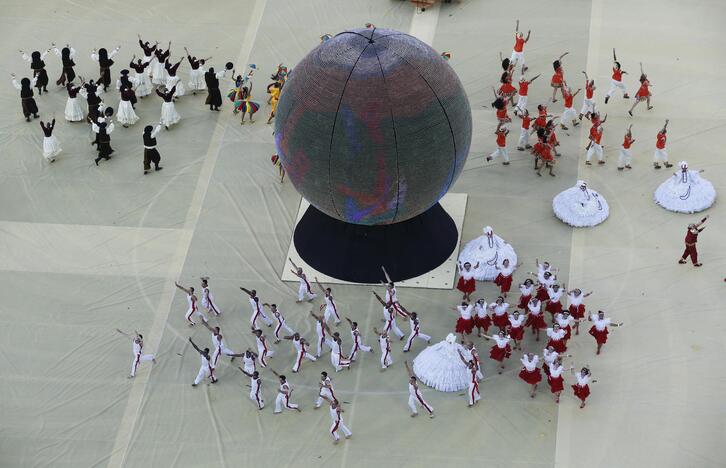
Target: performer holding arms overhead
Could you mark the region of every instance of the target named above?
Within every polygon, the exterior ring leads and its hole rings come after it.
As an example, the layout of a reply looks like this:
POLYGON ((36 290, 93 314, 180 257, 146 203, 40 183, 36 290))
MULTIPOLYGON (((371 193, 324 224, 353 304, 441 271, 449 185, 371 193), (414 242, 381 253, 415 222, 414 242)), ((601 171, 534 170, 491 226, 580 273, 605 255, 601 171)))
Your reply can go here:
POLYGON ((522 68, 522 73, 524 73, 527 69, 525 62, 524 54, 523 49, 525 44, 529 41, 531 33, 529 29, 525 38, 524 33, 519 31, 519 21, 517 18, 515 29, 515 42, 511 56, 510 61, 515 64, 521 64, 522 68))
POLYGON ((640 86, 635 96, 635 101, 631 108, 628 112, 631 117, 633 116, 633 111, 638 104, 644 100, 646 101, 647 105, 647 110, 651 110, 653 108, 650 103, 651 94, 649 89, 652 85, 643 70, 642 61, 640 64, 640 70, 641 72, 639 80, 640 82, 640 86))
POLYGON ((618 88, 621 90, 624 99, 629 99, 626 87, 622 80, 622 75, 628 73, 620 68, 621 66, 617 59, 615 50, 613 47, 613 64, 611 84, 610 88, 605 98, 605 104, 607 104, 610 98, 615 92, 618 88))
POLYGON ((391 342, 389 337, 385 330, 380 333, 374 326, 374 333, 378 336, 381 353, 381 371, 386 369, 393 364, 393 360, 391 354, 391 342))
POLYGON ((296 302, 300 303, 306 298, 308 302, 312 302, 316 296, 312 291, 311 286, 303 269, 295 264, 292 259, 288 258, 293 267, 290 271, 299 278, 298 298, 296 302))
POLYGON ((183 291, 187 294, 188 308, 185 318, 189 322, 189 326, 193 326, 197 323, 193 321, 193 317, 196 316, 200 318, 204 322, 208 321, 207 317, 198 308, 196 295, 194 293, 194 288, 192 287, 186 288, 175 282, 175 286, 179 289, 183 291))
POLYGON ((143 346, 143 336, 136 331, 135 330, 133 335, 124 332, 119 329, 116 329, 117 332, 131 339, 132 341, 132 349, 133 357, 130 374, 128 378, 134 378, 136 374, 140 362, 150 361, 157 363, 153 354, 142 354, 143 346))
POLYGON ((706 228, 701 226, 709 219, 709 215, 706 215, 699 223, 693 224, 694 223, 689 224, 685 239, 685 249, 681 257, 678 262, 680 264, 686 264, 686 258, 690 256, 693 266, 698 267, 702 266, 702 263, 698 262, 698 254, 696 246, 698 238, 698 234, 706 228))
POLYGON ((271 327, 273 323, 271 319, 265 314, 263 304, 260 300, 255 289, 249 290, 243 287, 239 287, 242 291, 249 295, 249 301, 251 308, 251 314, 250 323, 253 328, 257 328, 257 319, 262 319, 265 324, 269 327, 271 327))
POLYGON ((467 360, 459 349, 458 353, 461 360, 467 367, 468 370, 471 374, 471 380, 469 381, 468 392, 468 407, 473 407, 481 399, 481 395, 479 391, 478 381, 477 376, 478 369, 475 362, 472 360, 467 360))
POLYGON ((341 319, 338 312, 332 293, 332 289, 330 287, 326 288, 320 283, 317 277, 314 277, 315 282, 320 289, 324 295, 325 307, 324 318, 326 322, 333 316, 336 327, 341 323, 341 319))
POLYGON ((620 149, 618 165, 617 169, 621 171, 625 168, 632 169, 631 165, 632 159, 632 155, 630 149, 631 145, 636 141, 632 137, 632 123, 628 128, 624 137, 623 143, 620 149))
POLYGON ((404 361, 405 367, 407 371, 409 378, 408 386, 409 390, 409 394, 408 405, 411 410, 411 417, 415 417, 418 415, 417 406, 423 407, 429 414, 429 418, 434 418, 434 409, 424 399, 418 387, 417 379, 414 375, 407 361, 404 361))

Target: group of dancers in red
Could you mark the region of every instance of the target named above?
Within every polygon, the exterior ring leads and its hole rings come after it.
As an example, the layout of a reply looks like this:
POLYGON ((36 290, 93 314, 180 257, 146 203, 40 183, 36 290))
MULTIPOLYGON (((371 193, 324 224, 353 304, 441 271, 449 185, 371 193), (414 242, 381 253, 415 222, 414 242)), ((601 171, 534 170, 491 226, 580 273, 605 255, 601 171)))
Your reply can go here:
MULTIPOLYGON (((566 287, 557 283, 557 270, 552 268, 548 262, 541 263, 536 260, 537 271, 528 273, 537 279, 526 278, 519 286, 521 297, 511 312, 510 304, 505 301, 512 284, 512 271, 508 267, 498 274, 494 282, 500 288, 500 296, 488 306, 484 299, 469 302, 477 287, 474 278, 461 276, 456 287, 464 294, 464 299, 457 309, 459 315, 455 328, 456 333, 461 335, 462 341, 476 329, 478 336, 495 342, 490 351, 490 358, 499 363, 499 374, 503 371, 507 359, 511 357, 512 350, 521 350, 526 328, 530 330, 538 343, 542 329, 546 331, 547 341, 542 357, 526 351, 521 359, 522 365, 519 377, 531 386, 531 397, 535 396, 537 387, 544 373, 557 403, 564 388, 563 359, 572 355, 567 354, 568 344, 573 335, 579 335, 579 326, 581 321, 587 320, 593 323, 589 331, 597 346, 596 354, 600 354, 602 347, 607 341, 610 327, 620 327, 623 323, 613 323, 602 310, 587 316, 584 299, 593 293, 585 293, 577 288, 567 291, 566 287), (498 333, 488 335, 491 326, 498 328, 498 333), (550 327, 544 316, 545 311, 549 313, 550 327), (568 301, 567 308, 563 304, 563 298, 566 294, 568 301)), ((568 368, 576 376, 576 382, 571 386, 575 395, 581 402, 581 409, 590 393, 589 384, 593 382, 589 369, 586 365, 578 372, 574 372, 574 367, 568 368)))

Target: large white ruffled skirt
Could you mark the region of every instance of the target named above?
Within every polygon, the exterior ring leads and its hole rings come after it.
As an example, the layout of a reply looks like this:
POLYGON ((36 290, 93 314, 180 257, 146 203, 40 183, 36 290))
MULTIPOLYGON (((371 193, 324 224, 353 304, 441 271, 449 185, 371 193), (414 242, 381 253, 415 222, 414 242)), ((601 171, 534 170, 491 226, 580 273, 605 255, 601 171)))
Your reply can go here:
POLYGON ((62 152, 59 141, 54 134, 49 137, 44 136, 43 143, 43 154, 44 158, 49 159, 53 158, 62 152))
POLYGON ((132 80, 135 86, 134 90, 137 97, 143 97, 148 95, 152 93, 153 89, 151 82, 147 73, 145 71, 140 74, 136 73, 132 80))
POLYGON ((510 265, 517 265, 517 256, 512 246, 499 237, 490 248, 489 244, 487 235, 483 235, 468 242, 461 251, 459 256, 459 260, 462 264, 469 262, 472 266, 474 273, 474 278, 479 281, 493 281, 499 273, 495 265, 501 266, 504 259, 509 259, 510 265), (477 263, 479 263, 479 268, 474 269, 477 263))
POLYGON ((132 125, 138 121, 139 119, 132 106, 130 101, 124 101, 120 101, 116 115, 116 118, 118 122, 124 125, 132 125))
POLYGON ((556 216, 566 224, 576 227, 589 227, 597 225, 603 222, 609 215, 609 207, 605 199, 600 194, 593 190, 588 189, 589 199, 587 197, 579 187, 573 187, 558 194, 553 200, 553 209, 556 216))
POLYGON ((181 117, 176 110, 175 106, 173 102, 162 102, 161 115, 160 123, 165 126, 168 127, 180 121, 181 117))
POLYGON ((68 97, 65 108, 64 115, 66 120, 73 122, 83 121, 85 119, 85 115, 83 109, 78 101, 78 98, 72 98, 68 97))
POLYGON ((197 70, 190 70, 190 78, 188 84, 189 89, 193 91, 203 90, 206 89, 206 83, 204 77, 205 72, 204 68, 200 66, 197 70))
POLYGON ((413 361, 413 371, 419 380, 428 386, 440 391, 449 392, 459 391, 466 388, 471 380, 471 373, 461 360, 457 351, 461 351, 464 356, 468 354, 460 344, 442 341, 424 349, 413 361))
POLYGON ((163 63, 158 62, 158 60, 151 65, 152 69, 151 72, 152 78, 152 82, 157 85, 165 85, 167 81, 168 75, 163 63))
POLYGON ((174 97, 182 97, 185 93, 185 89, 182 81, 178 75, 173 77, 167 77, 167 81, 165 86, 167 90, 171 90, 175 85, 176 87, 174 97))
POLYGON ((716 196, 715 188, 711 182, 701 177, 697 171, 688 171, 688 182, 683 183, 680 174, 672 176, 658 187, 653 195, 656 203, 666 209, 671 211, 683 213, 691 213, 703 211, 711 206, 715 202, 716 196))

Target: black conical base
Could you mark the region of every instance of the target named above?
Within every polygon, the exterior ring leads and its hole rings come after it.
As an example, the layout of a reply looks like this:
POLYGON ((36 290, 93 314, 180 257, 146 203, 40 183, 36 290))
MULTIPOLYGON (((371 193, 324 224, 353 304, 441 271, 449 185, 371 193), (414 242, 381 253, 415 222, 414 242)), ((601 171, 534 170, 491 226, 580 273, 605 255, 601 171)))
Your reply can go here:
POLYGON ((305 262, 319 272, 341 280, 358 283, 377 283, 384 278, 381 266, 385 267, 393 281, 401 281, 422 275, 441 265, 452 253, 457 243, 458 235, 455 223, 438 202, 431 208, 417 217, 395 224, 376 226, 369 226, 346 223, 328 216, 311 205, 295 228, 294 241, 297 252, 305 262))

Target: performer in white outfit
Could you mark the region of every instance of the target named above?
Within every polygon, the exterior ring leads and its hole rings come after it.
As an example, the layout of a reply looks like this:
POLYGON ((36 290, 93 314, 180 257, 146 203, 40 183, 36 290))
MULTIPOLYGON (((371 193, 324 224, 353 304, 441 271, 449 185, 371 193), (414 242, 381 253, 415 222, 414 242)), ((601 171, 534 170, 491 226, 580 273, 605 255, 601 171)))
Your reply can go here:
POLYGON ((430 344, 431 336, 425 334, 420 332, 420 322, 418 318, 418 314, 415 312, 408 312, 410 320, 411 332, 403 348, 403 352, 409 352, 412 346, 413 340, 417 338, 430 344))
POLYGON ((257 324, 257 320, 260 319, 269 327, 271 327, 273 323, 271 319, 265 314, 263 304, 257 295, 256 289, 249 290, 243 287, 239 287, 242 291, 249 295, 249 300, 251 311, 250 324, 252 328, 258 328, 257 324))
POLYGON ((332 294, 332 290, 330 287, 326 288, 320 283, 317 277, 314 278, 316 284, 320 289, 324 296, 325 306, 324 317, 326 324, 332 316, 337 327, 341 323, 341 319, 339 314, 337 308, 335 301, 332 294))
POLYGON ((466 244, 459 254, 459 260, 462 264, 467 262, 473 265, 479 264, 478 268, 474 268, 474 279, 481 281, 493 281, 500 272, 496 269, 496 265, 501 264, 505 258, 509 259, 511 265, 517 265, 517 256, 511 245, 505 242, 502 238, 495 234, 490 226, 484 227, 484 235, 472 240, 466 244))
POLYGON ((381 369, 384 370, 393 364, 393 359, 391 353, 391 343, 390 339, 388 335, 385 331, 380 332, 374 327, 374 332, 378 337, 381 354, 381 369))
POLYGON ((282 337, 286 340, 290 340, 293 344, 296 351, 296 355, 295 360, 292 367, 292 372, 295 373, 299 372, 300 367, 304 358, 310 361, 315 362, 316 358, 308 353, 308 347, 309 343, 296 332, 294 335, 282 337))
POLYGON ((290 270, 293 274, 299 278, 298 298, 296 302, 300 303, 304 300, 311 302, 315 299, 316 295, 312 291, 311 286, 302 268, 297 266, 289 257, 288 261, 289 260, 292 265, 294 269, 290 270))
POLYGON ((319 384, 319 393, 315 403, 314 409, 318 409, 322 404, 323 400, 331 401, 336 399, 333 386, 332 381, 328 375, 324 370, 321 374, 321 378, 319 384))
POLYGON ((132 340, 132 348, 133 358, 129 378, 134 378, 138 369, 140 362, 153 361, 151 362, 156 363, 155 358, 153 354, 142 354, 143 346, 143 336, 136 331, 135 330, 133 335, 126 333, 116 328, 116 331, 132 340))
POLYGON ((279 343, 281 339, 280 334, 281 330, 284 329, 290 334, 295 334, 295 331, 288 326, 283 315, 277 307, 276 304, 272 304, 264 303, 262 307, 269 307, 272 315, 274 318, 276 323, 274 329, 275 343, 279 343))
POLYGON ((63 151, 57 138, 53 133, 56 122, 55 117, 53 117, 52 121, 46 123, 41 120, 40 125, 44 135, 43 142, 43 157, 51 163, 55 161, 55 157, 63 151))
POLYGON ((144 63, 141 59, 137 59, 135 63, 136 56, 134 56, 129 64, 129 68, 134 69, 135 75, 129 79, 134 85, 134 90, 137 97, 142 98, 153 93, 153 87, 149 77, 148 71, 150 67, 150 63, 144 63))
POLYGON ((579 120, 582 120, 583 116, 590 118, 590 115, 595 112, 595 106, 593 98, 594 96, 594 92, 596 88, 594 80, 590 80, 586 72, 584 71, 582 72, 585 76, 585 95, 580 113, 578 117, 579 120))
POLYGON ((382 265, 382 270, 385 276, 386 281, 381 281, 384 285, 386 289, 385 294, 385 301, 387 305, 391 306, 395 309, 397 314, 403 317, 408 317, 401 305, 398 299, 397 295, 397 291, 394 283, 391 279, 385 268, 382 265))
POLYGON ((479 391, 479 386, 477 378, 477 367, 473 360, 467 360, 463 353, 459 352, 459 356, 461 360, 466 366, 470 375, 467 395, 468 401, 468 406, 473 407, 481 399, 481 395, 479 391))
POLYGON ((212 342, 214 349, 212 353, 212 367, 216 369, 218 365, 221 355, 225 355, 231 358, 230 362, 234 361, 234 358, 243 356, 243 354, 235 353, 227 347, 219 327, 212 327, 206 322, 202 322, 205 326, 212 334, 212 342))
POLYGON ((217 304, 212 294, 209 289, 209 277, 200 277, 202 288, 202 298, 201 302, 203 307, 206 309, 209 314, 213 313, 217 316, 220 316, 222 313, 217 304))
POLYGON ((484 377, 481 367, 480 357, 477 349, 472 341, 466 341, 464 348, 466 351, 465 356, 468 360, 472 360, 476 366, 477 372, 477 380, 481 381, 484 377))
MULTIPOLYGON (((330 341, 331 351, 331 363, 337 372, 345 368, 350 368, 351 361, 344 355, 342 351, 343 347, 342 345, 342 341, 338 332, 333 333, 330 341)), ((330 330, 327 324, 323 324, 329 334, 330 330)))
POLYGON ((258 358, 258 355, 248 348, 243 355, 243 363, 244 365, 243 370, 249 374, 253 373, 257 370, 256 367, 256 362, 258 358))
POLYGON ((609 207, 605 198, 597 192, 588 188, 588 184, 580 179, 575 186, 560 193, 554 198, 552 204, 555 215, 562 221, 567 224, 576 227, 591 227, 601 223, 609 216, 609 207))
POLYGON ((192 287, 186 288, 175 282, 176 287, 181 290, 184 291, 187 295, 188 308, 185 317, 188 322, 189 322, 189 326, 193 326, 197 323, 193 319, 194 315, 198 317, 204 322, 208 322, 207 318, 202 311, 198 309, 197 302, 197 298, 194 292, 194 288, 192 287))
POLYGON ((278 394, 276 398, 275 405, 274 414, 278 414, 282 412, 283 406, 285 409, 292 410, 301 411, 298 406, 290 401, 293 390, 289 383, 287 381, 285 376, 279 374, 275 371, 271 370, 274 375, 278 377, 280 382, 279 385, 278 394))
POLYGON ((658 187, 654 194, 654 199, 657 204, 670 211, 685 213, 693 213, 702 211, 712 206, 716 198, 716 192, 712 183, 699 175, 704 171, 689 170, 687 161, 682 161, 679 163, 680 171, 676 172, 658 187))
POLYGON ((338 401, 333 399, 330 403, 330 407, 329 411, 331 416, 332 423, 331 427, 330 432, 334 440, 334 444, 337 444, 339 442, 340 438, 338 434, 338 430, 342 430, 344 434, 346 439, 352 438, 352 433, 349 429, 345 424, 341 415, 343 411, 338 401))
POLYGON ((205 75, 206 71, 204 67, 206 61, 211 59, 212 57, 203 58, 199 59, 195 56, 191 56, 185 46, 184 49, 187 55, 187 59, 191 68, 189 78, 188 86, 194 95, 197 91, 201 91, 206 89, 205 75))
POLYGON ((409 377, 408 386, 409 392, 408 405, 411 411, 411 417, 415 417, 418 416, 417 406, 423 407, 429 414, 429 418, 434 418, 434 409, 424 399, 418 387, 417 380, 409 366, 408 362, 404 361, 405 366, 409 377))
POLYGON ((268 358, 273 356, 274 352, 269 347, 266 338, 263 334, 261 330, 257 329, 253 329, 252 332, 256 339, 256 343, 258 352, 258 356, 259 362, 262 367, 267 367, 268 362, 267 361, 268 358))
POLYGON ((327 334, 327 326, 325 325, 325 321, 322 316, 315 315, 311 309, 310 314, 315 320, 315 332, 318 337, 316 344, 317 344, 317 352, 314 356, 319 358, 323 353, 323 345, 327 345, 332 351, 333 347, 333 343, 330 339, 327 334))
POLYGON ((168 131, 170 126, 174 125, 181 120, 181 115, 177 112, 174 101, 174 97, 176 92, 176 87, 168 88, 162 93, 158 87, 155 91, 158 96, 162 98, 162 101, 160 122, 168 131))
POLYGON ((212 359, 208 348, 200 349, 193 341, 191 337, 189 337, 189 341, 200 356, 200 368, 192 386, 197 386, 204 378, 209 378, 211 383, 216 383, 217 381, 212 363, 212 359))
POLYGON ((67 83, 66 88, 68 95, 64 112, 64 116, 67 121, 74 122, 79 122, 85 120, 85 114, 78 100, 78 96, 83 88, 80 86, 75 87, 73 83, 67 83))
POLYGON ((350 319, 351 318, 345 317, 351 327, 351 336, 353 344, 351 349, 350 356, 350 361, 355 361, 359 351, 368 352, 373 352, 373 349, 369 346, 365 345, 363 338, 358 328, 358 324, 350 319))
POLYGON ((264 399, 261 388, 262 388, 262 380, 259 375, 258 371, 248 372, 242 368, 237 368, 247 376, 250 377, 250 392, 249 397, 257 406, 260 411, 265 407, 264 399))

